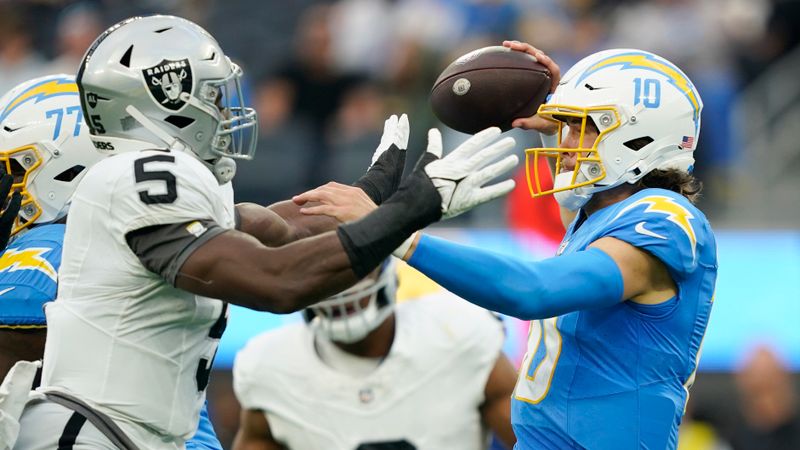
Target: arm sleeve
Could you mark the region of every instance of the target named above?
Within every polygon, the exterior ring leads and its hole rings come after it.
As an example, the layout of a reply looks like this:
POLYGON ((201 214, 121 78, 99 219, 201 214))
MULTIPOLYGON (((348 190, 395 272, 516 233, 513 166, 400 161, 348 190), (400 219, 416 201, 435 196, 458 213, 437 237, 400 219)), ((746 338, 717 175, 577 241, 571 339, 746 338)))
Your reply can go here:
POLYGON ((541 261, 530 261, 458 244, 424 235, 420 240, 414 253, 408 262, 443 287, 470 302, 485 308, 525 320, 548 318, 574 311, 611 306, 623 300, 623 282, 620 270, 611 257, 601 250, 595 248, 541 261))
POLYGON ((222 447, 216 435, 212 424, 208 415, 208 405, 207 401, 201 412, 197 430, 195 434, 190 440, 185 443, 186 450, 222 450, 222 447))
POLYGON ((126 233, 126 242, 145 268, 159 275, 169 283, 174 286, 179 271, 183 264, 194 251, 212 238, 222 233, 226 230, 210 220, 196 220, 192 222, 149 226, 126 233))

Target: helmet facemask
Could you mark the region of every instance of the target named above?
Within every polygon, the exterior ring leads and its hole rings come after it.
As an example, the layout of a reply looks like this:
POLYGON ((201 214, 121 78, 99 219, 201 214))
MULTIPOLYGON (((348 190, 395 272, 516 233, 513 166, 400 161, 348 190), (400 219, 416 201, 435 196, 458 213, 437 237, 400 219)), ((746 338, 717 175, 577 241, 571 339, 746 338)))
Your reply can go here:
POLYGON ((205 112, 216 119, 217 123, 216 129, 210 143, 210 151, 217 156, 248 160, 253 158, 256 149, 258 132, 258 123, 255 109, 244 106, 241 83, 242 71, 240 67, 230 61, 231 73, 223 79, 203 81, 199 89, 199 98, 184 93, 185 100, 188 104, 205 112))
POLYGON ((12 176, 14 180, 8 196, 4 201, 8 202, 15 191, 21 194, 21 203, 20 210, 12 228, 12 235, 16 234, 36 221, 42 214, 42 207, 28 188, 30 181, 35 175, 36 171, 43 163, 42 153, 35 144, 7 150, 0 150, 0 164, 3 164, 3 170, 12 176))
POLYGON ((558 123, 557 146, 526 149, 526 176, 530 194, 535 198, 550 194, 554 194, 561 204, 571 209, 573 205, 580 207, 590 197, 592 192, 600 190, 594 187, 606 177, 606 169, 599 148, 604 138, 621 124, 620 115, 615 106, 582 107, 554 104, 540 105, 537 115, 545 119, 558 123), (566 123, 569 118, 580 120, 578 147, 568 148, 561 147, 568 128, 566 123), (546 161, 554 170, 555 176, 552 189, 542 188, 542 181, 539 177, 539 165, 546 161), (566 153, 577 153, 573 170, 566 170, 563 158, 566 153), (592 142, 586 142, 586 130, 593 125, 598 129, 597 138, 592 142), (578 198, 570 200, 566 197, 571 194, 578 198))
POLYGON ((306 319, 313 330, 318 333, 335 342, 349 344, 361 341, 382 324, 393 312, 396 287, 396 276, 393 264, 384 264, 377 274, 366 277, 348 289, 342 292, 308 308, 305 312, 306 319))

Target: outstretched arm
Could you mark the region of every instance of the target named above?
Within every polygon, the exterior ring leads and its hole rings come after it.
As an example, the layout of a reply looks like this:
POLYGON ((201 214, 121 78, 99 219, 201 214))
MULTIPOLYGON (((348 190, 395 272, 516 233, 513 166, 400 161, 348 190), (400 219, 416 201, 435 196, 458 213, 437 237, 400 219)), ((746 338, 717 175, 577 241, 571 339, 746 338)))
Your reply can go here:
POLYGON ((339 225, 336 230, 296 241, 280 247, 269 248, 248 234, 233 230, 221 230, 212 223, 182 227, 178 223, 175 233, 163 227, 152 231, 152 235, 168 234, 167 238, 151 239, 148 232, 129 237, 129 244, 146 266, 180 288, 201 295, 222 299, 253 309, 284 313, 296 311, 352 285, 370 272, 415 231, 444 217, 451 216, 508 192, 514 185, 506 182, 483 188, 484 183, 511 168, 517 158, 505 159, 499 163, 492 162, 513 147, 514 139, 507 138, 492 144, 499 134, 499 129, 490 129, 469 139, 457 150, 440 160, 441 144, 425 153, 417 167, 401 184, 396 193, 379 207, 359 220, 339 225), (186 234, 190 229, 201 236, 193 235, 199 243, 180 244, 181 238, 174 238, 176 232, 186 234), (163 254, 176 256, 163 259, 163 254))
MULTIPOLYGON (((257 238, 263 244, 269 246, 278 246, 335 229, 340 222, 333 218, 300 213, 300 206, 291 201, 282 201, 266 207, 251 203, 243 203, 236 206, 239 219, 238 229, 257 238)), ((400 185, 405 164, 406 152, 409 136, 409 121, 404 113, 400 117, 393 115, 385 121, 384 132, 366 173, 353 184, 352 189, 358 193, 356 199, 371 210, 391 197, 400 185)), ((342 186, 337 183, 331 182, 324 186, 342 186)))
POLYGON ((617 263, 605 252, 599 249, 592 249, 538 261, 532 261, 509 255, 503 255, 475 247, 471 247, 428 236, 423 234, 407 256, 408 263, 453 293, 481 307, 525 320, 547 318, 578 310, 613 305, 623 300, 623 278, 617 263))

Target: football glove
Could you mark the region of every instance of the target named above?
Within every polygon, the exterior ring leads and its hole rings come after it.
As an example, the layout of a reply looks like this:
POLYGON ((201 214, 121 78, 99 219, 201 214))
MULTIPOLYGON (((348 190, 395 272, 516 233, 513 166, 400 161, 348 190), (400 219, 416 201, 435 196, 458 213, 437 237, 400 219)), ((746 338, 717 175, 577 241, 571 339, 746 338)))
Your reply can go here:
POLYGON ((17 438, 19 430, 19 418, 28 399, 28 393, 30 392, 37 369, 41 366, 41 362, 18 361, 7 374, 0 387, 0 450, 6 450, 12 447, 17 438))
POLYGON ((407 114, 402 114, 399 118, 394 114, 385 121, 384 131, 379 145, 372 156, 371 164, 367 172, 353 185, 362 189, 376 204, 380 204, 394 193, 399 185, 404 169, 410 130, 407 114))
MULTIPOLYGON (((0 214, 0 254, 4 251, 10 239, 14 226, 17 217, 21 206, 21 196, 19 192, 15 191, 8 202, 5 209, 0 214)), ((0 168, 0 199, 4 199, 8 198, 13 182, 13 176, 6 174, 0 168)))
POLYGON ((484 187, 484 184, 515 167, 520 161, 516 155, 509 155, 497 162, 491 163, 514 148, 516 142, 513 138, 507 137, 492 143, 501 133, 498 127, 492 127, 477 133, 447 155, 442 158, 442 139, 440 131, 434 128, 429 131, 427 152, 437 158, 425 166, 424 170, 441 196, 442 219, 455 217, 481 204, 504 195, 514 189, 515 180, 509 179, 484 187))

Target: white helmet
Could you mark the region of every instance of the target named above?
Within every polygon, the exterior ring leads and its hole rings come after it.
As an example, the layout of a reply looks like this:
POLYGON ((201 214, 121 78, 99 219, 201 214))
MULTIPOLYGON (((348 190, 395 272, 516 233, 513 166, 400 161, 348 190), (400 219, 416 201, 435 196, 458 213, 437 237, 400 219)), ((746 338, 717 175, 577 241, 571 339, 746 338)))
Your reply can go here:
POLYGON ((98 150, 114 153, 125 151, 158 148, 190 151, 213 171, 221 183, 231 179, 236 165, 229 158, 251 159, 256 149, 257 123, 255 110, 244 107, 240 81, 242 70, 228 59, 213 37, 198 25, 179 17, 155 15, 131 18, 114 25, 97 38, 84 57, 77 75, 82 104, 93 142, 98 150))
POLYGON ((564 76, 548 103, 541 106, 538 113, 541 117, 559 121, 559 146, 564 131, 563 122, 568 118, 581 118, 580 147, 576 149, 548 148, 526 149, 528 184, 533 197, 554 193, 560 204, 573 210, 583 206, 593 193, 609 189, 624 183, 634 183, 653 170, 675 169, 691 172, 694 162, 693 153, 699 137, 702 100, 689 78, 677 67, 662 57, 642 50, 614 49, 596 53, 578 62, 564 76), (554 157, 556 164, 556 177, 554 189, 542 189, 537 170, 538 156, 554 157), (589 117, 600 132, 592 147, 583 147, 583 139, 589 117), (561 173, 561 155, 566 152, 578 152, 575 171, 561 173))
POLYGON ((394 309, 397 287, 397 278, 395 262, 390 257, 374 272, 344 291, 304 310, 304 317, 314 331, 319 333, 336 342, 347 343, 354 343, 363 339, 386 320, 394 309), (364 298, 369 298, 365 307, 361 303, 364 298))
POLYGON ((59 74, 41 77, 23 83, 10 90, 0 101, 0 162, 5 166, 5 171, 14 177, 13 189, 18 190, 22 196, 21 208, 12 231, 12 235, 34 223, 39 224, 55 222, 65 216, 75 189, 88 168, 104 157, 94 149, 83 121, 77 86, 73 76, 59 74))

